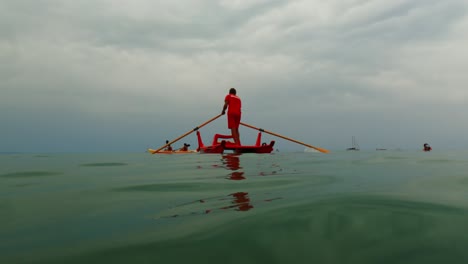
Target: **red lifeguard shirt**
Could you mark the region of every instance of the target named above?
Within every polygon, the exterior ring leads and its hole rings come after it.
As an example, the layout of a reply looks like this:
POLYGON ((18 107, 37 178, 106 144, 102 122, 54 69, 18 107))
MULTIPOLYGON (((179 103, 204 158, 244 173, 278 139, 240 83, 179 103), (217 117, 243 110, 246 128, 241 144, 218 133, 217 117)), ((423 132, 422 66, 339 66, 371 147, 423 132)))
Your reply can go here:
POLYGON ((225 101, 228 102, 228 113, 235 114, 241 114, 241 99, 237 96, 232 94, 228 94, 225 98, 225 101))

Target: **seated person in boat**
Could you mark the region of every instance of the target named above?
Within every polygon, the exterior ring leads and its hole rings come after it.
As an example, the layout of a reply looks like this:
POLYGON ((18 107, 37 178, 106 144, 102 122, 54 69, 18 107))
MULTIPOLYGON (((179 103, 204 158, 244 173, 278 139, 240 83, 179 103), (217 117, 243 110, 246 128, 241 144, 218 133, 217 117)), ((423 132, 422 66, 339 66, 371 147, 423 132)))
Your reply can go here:
POLYGON ((166 140, 167 147, 163 150, 168 151, 173 151, 173 149, 171 145, 170 145, 168 140, 166 140))
POLYGON ((431 151, 432 149, 432 147, 429 147, 431 146, 427 143, 426 142, 423 146, 423 150, 426 151, 431 151))
POLYGON ((188 144, 184 143, 184 146, 179 149, 178 151, 188 151, 189 150, 188 147, 190 147, 190 144, 188 144))

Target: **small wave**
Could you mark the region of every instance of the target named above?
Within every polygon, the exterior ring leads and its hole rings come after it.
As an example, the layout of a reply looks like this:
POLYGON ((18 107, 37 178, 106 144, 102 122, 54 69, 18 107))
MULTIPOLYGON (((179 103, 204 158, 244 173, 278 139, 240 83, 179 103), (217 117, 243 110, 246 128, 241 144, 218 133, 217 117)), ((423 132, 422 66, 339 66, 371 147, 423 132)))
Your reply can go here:
POLYGON ((140 185, 118 188, 114 189, 114 191, 118 191, 131 192, 135 191, 140 192, 195 192, 215 190, 221 189, 226 190, 232 190, 236 189, 240 187, 251 188, 269 188, 279 186, 284 186, 290 184, 295 183, 295 181, 287 180, 275 180, 277 181, 259 182, 248 182, 236 184, 224 183, 212 183, 202 182, 172 183, 150 184, 140 185))
POLYGON ((189 183, 177 183, 173 184, 169 183, 170 184, 150 184, 133 186, 113 189, 116 191, 128 191, 133 192, 131 191, 153 192, 164 192, 185 191, 190 191, 209 190, 210 188, 211 187, 207 187, 207 184, 189 183))
POLYGON ((253 195, 248 192, 244 192, 235 192, 228 195, 204 198, 182 204, 177 205, 155 216, 156 220, 160 219, 182 217, 199 215, 212 214, 235 211, 242 212, 249 211, 257 207, 263 207, 263 203, 269 203, 274 201, 283 199, 283 197, 278 196, 268 193, 255 194, 253 195))
POLYGON ((1 174, 0 177, 11 178, 17 178, 38 177, 51 176, 55 176, 63 174, 62 172, 42 171, 25 171, 23 172, 15 172, 11 173, 1 174))
POLYGON ((38 158, 46 158, 50 156, 46 155, 36 155, 33 157, 38 158))
POLYGON ((423 159, 425 160, 420 160, 419 163, 440 163, 444 164, 449 163, 459 163, 461 162, 457 160, 445 159, 423 159))
POLYGON ((127 163, 115 162, 108 162, 106 163, 90 163, 82 164, 79 166, 88 167, 106 167, 121 166, 125 166, 129 165, 127 163))

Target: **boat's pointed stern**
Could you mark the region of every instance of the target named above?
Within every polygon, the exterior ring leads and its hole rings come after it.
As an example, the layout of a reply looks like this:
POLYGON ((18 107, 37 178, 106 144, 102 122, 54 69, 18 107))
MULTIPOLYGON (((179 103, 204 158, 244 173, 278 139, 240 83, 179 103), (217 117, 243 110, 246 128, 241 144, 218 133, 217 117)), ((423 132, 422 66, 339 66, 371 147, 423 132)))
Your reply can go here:
POLYGON ((255 146, 260 146, 261 144, 262 133, 260 132, 259 131, 257 138, 255 146))
POLYGON ((205 147, 202 140, 201 135, 199 131, 197 131, 197 135, 198 145, 197 151, 200 151, 200 149, 205 147))

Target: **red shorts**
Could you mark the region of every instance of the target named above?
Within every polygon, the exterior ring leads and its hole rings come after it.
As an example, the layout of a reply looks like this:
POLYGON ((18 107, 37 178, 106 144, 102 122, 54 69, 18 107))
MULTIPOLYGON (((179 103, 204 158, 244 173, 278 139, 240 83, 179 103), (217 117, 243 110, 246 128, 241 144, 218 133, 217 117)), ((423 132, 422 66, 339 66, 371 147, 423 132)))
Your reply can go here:
POLYGON ((228 128, 230 129, 235 128, 239 128, 241 118, 241 114, 228 113, 227 117, 228 121, 228 128))

